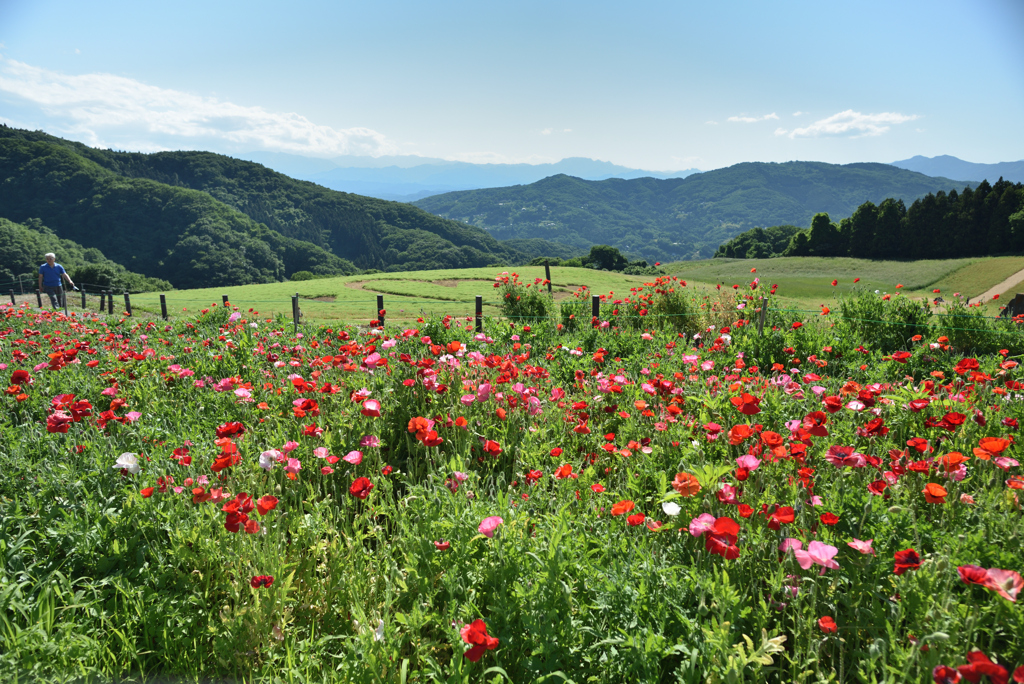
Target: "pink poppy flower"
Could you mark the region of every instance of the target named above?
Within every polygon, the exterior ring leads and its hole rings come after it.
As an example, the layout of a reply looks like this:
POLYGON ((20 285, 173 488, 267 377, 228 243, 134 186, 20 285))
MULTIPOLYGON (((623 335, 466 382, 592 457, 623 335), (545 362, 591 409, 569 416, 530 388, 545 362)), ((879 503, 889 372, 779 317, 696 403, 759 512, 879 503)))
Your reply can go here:
POLYGON ((838 552, 838 548, 815 540, 809 543, 807 550, 798 549, 793 552, 802 569, 807 569, 816 564, 826 568, 838 569, 839 565, 832 559, 838 552))
POLYGON ((493 538, 495 532, 500 525, 504 522, 502 518, 498 516, 492 516, 484 519, 480 524, 478 528, 479 533, 489 538, 493 538))
POLYGON ((363 455, 361 451, 353 450, 348 453, 342 460, 353 465, 359 465, 363 459, 363 455))
POLYGON ((870 555, 874 555, 875 551, 872 546, 873 543, 873 539, 864 541, 854 538, 852 541, 848 542, 848 546, 863 554, 870 555))
POLYGON ((692 536, 697 537, 703 535, 706 531, 711 529, 716 520, 716 517, 708 513, 704 513, 691 520, 688 530, 692 536))

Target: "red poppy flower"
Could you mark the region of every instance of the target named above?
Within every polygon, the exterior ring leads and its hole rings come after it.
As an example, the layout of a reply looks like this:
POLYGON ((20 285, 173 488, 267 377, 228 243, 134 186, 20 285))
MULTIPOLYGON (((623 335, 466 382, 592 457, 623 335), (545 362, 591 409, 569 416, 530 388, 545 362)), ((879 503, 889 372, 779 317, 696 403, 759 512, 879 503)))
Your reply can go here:
POLYGON ((606 490, 605 489, 600 483, 595 483, 591 485, 591 490, 596 493, 602 493, 606 490))
POLYGON ((762 411, 759 407, 760 399, 744 392, 741 396, 730 398, 730 401, 739 412, 745 415, 754 415, 762 411))
POLYGON ((440 551, 445 551, 449 550, 451 545, 449 541, 438 540, 434 542, 435 547, 440 551))
POLYGON ((464 653, 465 657, 472 662, 478 662, 486 650, 495 650, 499 644, 499 640, 495 637, 492 637, 488 634, 486 625, 482 619, 478 619, 470 624, 463 627, 460 631, 463 641, 473 647, 464 653))
POLYGON ((842 409, 843 405, 841 396, 828 396, 824 398, 825 409, 830 413, 835 413, 842 409))
POLYGON ((628 516, 627 521, 630 526, 638 526, 642 524, 645 519, 645 515, 642 513, 637 513, 632 515, 628 516))
POLYGON ((621 500, 612 506, 611 513, 614 516, 618 516, 632 511, 635 507, 635 503, 630 500, 621 500))
POLYGON ((975 584, 985 586, 989 580, 988 571, 984 568, 974 565, 958 566, 958 572, 963 582, 970 584, 975 584))
POLYGON ((817 622, 819 627, 823 633, 833 633, 837 632, 837 626, 834 620, 831 616, 822 616, 817 622))
POLYGON ((928 503, 939 504, 943 504, 948 493, 946 489, 940 485, 935 483, 928 483, 922 491, 928 503))
POLYGON ((217 426, 216 433, 217 438, 233 437, 244 433, 246 429, 242 423, 235 421, 231 421, 217 426))
POLYGON ((738 557, 739 551, 736 543, 740 525, 729 517, 719 517, 715 522, 705 533, 705 542, 706 550, 730 560, 738 557))
POLYGON ((838 523, 840 518, 834 514, 830 512, 826 512, 820 516, 820 520, 824 525, 833 526, 838 523))
POLYGON ((915 570, 919 568, 921 563, 919 555, 914 549, 908 549, 896 552, 894 555, 895 562, 894 569, 894 574, 898 575, 902 575, 908 570, 915 570))
POLYGON ((967 654, 968 664, 957 667, 960 674, 974 684, 981 681, 982 675, 987 675, 992 682, 999 684, 1006 684, 1009 679, 1009 670, 993 662, 982 651, 974 651, 967 654))
POLYGON ((145 498, 151 497, 154 491, 154 487, 148 487, 140 490, 140 494, 145 498))
POLYGON ((367 477, 359 477, 354 480, 350 487, 350 494, 359 499, 366 499, 370 492, 374 486, 367 477))
POLYGON ((934 668, 932 672, 933 680, 936 684, 958 684, 961 680, 961 676, 958 671, 945 665, 939 665, 934 668))
POLYGON ((274 579, 272 576, 264 575, 254 576, 250 579, 250 584, 253 589, 272 586, 274 579))
POLYGON ((730 445, 738 445, 754 434, 754 433, 750 426, 741 424, 733 426, 728 433, 728 437, 730 445))
POLYGON ((816 411, 806 415, 801 422, 801 427, 811 435, 821 437, 828 436, 828 429, 824 426, 828 423, 828 418, 825 412, 821 411, 816 411))
POLYGON ((792 523, 795 519, 795 512, 793 508, 788 506, 784 506, 779 508, 768 517, 768 527, 773 530, 779 530, 781 525, 792 523))
POLYGON ((265 495, 256 502, 256 509, 260 516, 264 516, 265 515, 276 507, 279 501, 277 498, 271 495, 265 495))

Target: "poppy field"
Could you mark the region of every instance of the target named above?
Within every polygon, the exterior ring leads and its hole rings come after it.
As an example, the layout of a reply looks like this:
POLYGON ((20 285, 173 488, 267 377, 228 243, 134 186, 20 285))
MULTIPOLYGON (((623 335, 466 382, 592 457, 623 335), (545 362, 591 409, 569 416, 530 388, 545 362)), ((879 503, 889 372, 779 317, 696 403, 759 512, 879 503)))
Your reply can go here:
POLYGON ((533 283, 502 273, 493 283, 509 318, 435 318, 378 328, 371 321, 300 327, 246 308, 214 304, 174 321, 40 312, 21 305, 0 307, 0 402, 0 669, 5 681, 530 682, 1024 682, 1022 471, 1017 441, 1024 416, 1024 329, 1018 320, 994 321, 953 301, 942 318, 903 296, 858 291, 811 316, 761 304, 777 294, 756 278, 735 288, 699 291, 670 276, 602 297, 601 317, 592 318, 587 290, 556 305, 533 283))

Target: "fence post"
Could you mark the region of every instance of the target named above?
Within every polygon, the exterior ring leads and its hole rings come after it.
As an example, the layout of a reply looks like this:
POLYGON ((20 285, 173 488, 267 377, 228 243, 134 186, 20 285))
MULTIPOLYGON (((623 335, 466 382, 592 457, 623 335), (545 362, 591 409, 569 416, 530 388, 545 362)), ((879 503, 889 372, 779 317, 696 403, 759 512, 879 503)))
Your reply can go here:
POLYGON ((86 294, 85 287, 84 284, 80 292, 81 296, 81 308, 84 310, 86 307, 86 294))
POLYGON ((166 297, 163 293, 159 296, 160 298, 161 312, 163 320, 168 320, 166 297))
POLYGON ((132 315, 132 308, 131 306, 129 292, 125 291, 124 294, 125 310, 127 311, 127 315, 130 316, 132 315))
POLYGON ((545 277, 549 284, 547 285, 549 294, 550 295, 552 294, 552 290, 551 275, 549 261, 545 260, 544 264, 545 270, 545 277))
POLYGON ((298 325, 299 321, 299 302, 298 304, 299 295, 297 292, 292 298, 292 308, 293 316, 294 332, 298 333, 297 332, 298 325))
POLYGON ((758 323, 758 335, 759 337, 763 336, 763 327, 765 322, 768 300, 762 296, 761 301, 761 306, 758 323))
POLYGON ((383 328, 385 324, 385 320, 384 295, 376 295, 377 315, 377 319, 379 323, 379 327, 383 328))
POLYGON ((478 333, 483 332, 483 318, 482 314, 483 298, 481 295, 476 295, 475 300, 475 315, 476 323, 475 328, 478 333))
POLYGON ((13 289, 12 288, 9 292, 12 306, 16 305, 15 294, 13 289))
POLYGON ((592 321, 596 324, 600 319, 600 295, 592 295, 592 321))
POLYGON ((113 291, 108 291, 107 294, 108 310, 108 314, 112 315, 114 312, 113 295, 113 291))
POLYGON ((222 295, 222 304, 226 306, 229 302, 229 296, 227 295, 222 295))
POLYGON ((37 303, 39 308, 42 308, 41 290, 37 289, 36 288, 37 303))

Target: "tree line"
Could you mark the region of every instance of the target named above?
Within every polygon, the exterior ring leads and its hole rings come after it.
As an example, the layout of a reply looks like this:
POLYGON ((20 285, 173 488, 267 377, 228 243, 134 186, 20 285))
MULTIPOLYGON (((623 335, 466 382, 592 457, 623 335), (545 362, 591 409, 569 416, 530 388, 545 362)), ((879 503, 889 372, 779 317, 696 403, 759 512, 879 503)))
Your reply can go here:
POLYGON ((766 258, 782 256, 817 256, 904 260, 933 259, 984 256, 1024 252, 1024 184, 1007 182, 1001 178, 994 185, 984 181, 974 188, 967 187, 961 192, 956 191, 931 193, 915 200, 908 209, 902 199, 887 198, 877 205, 869 201, 862 204, 847 218, 834 223, 827 213, 817 213, 806 230, 791 225, 751 229, 724 243, 718 249, 714 257, 745 258, 766 258))

